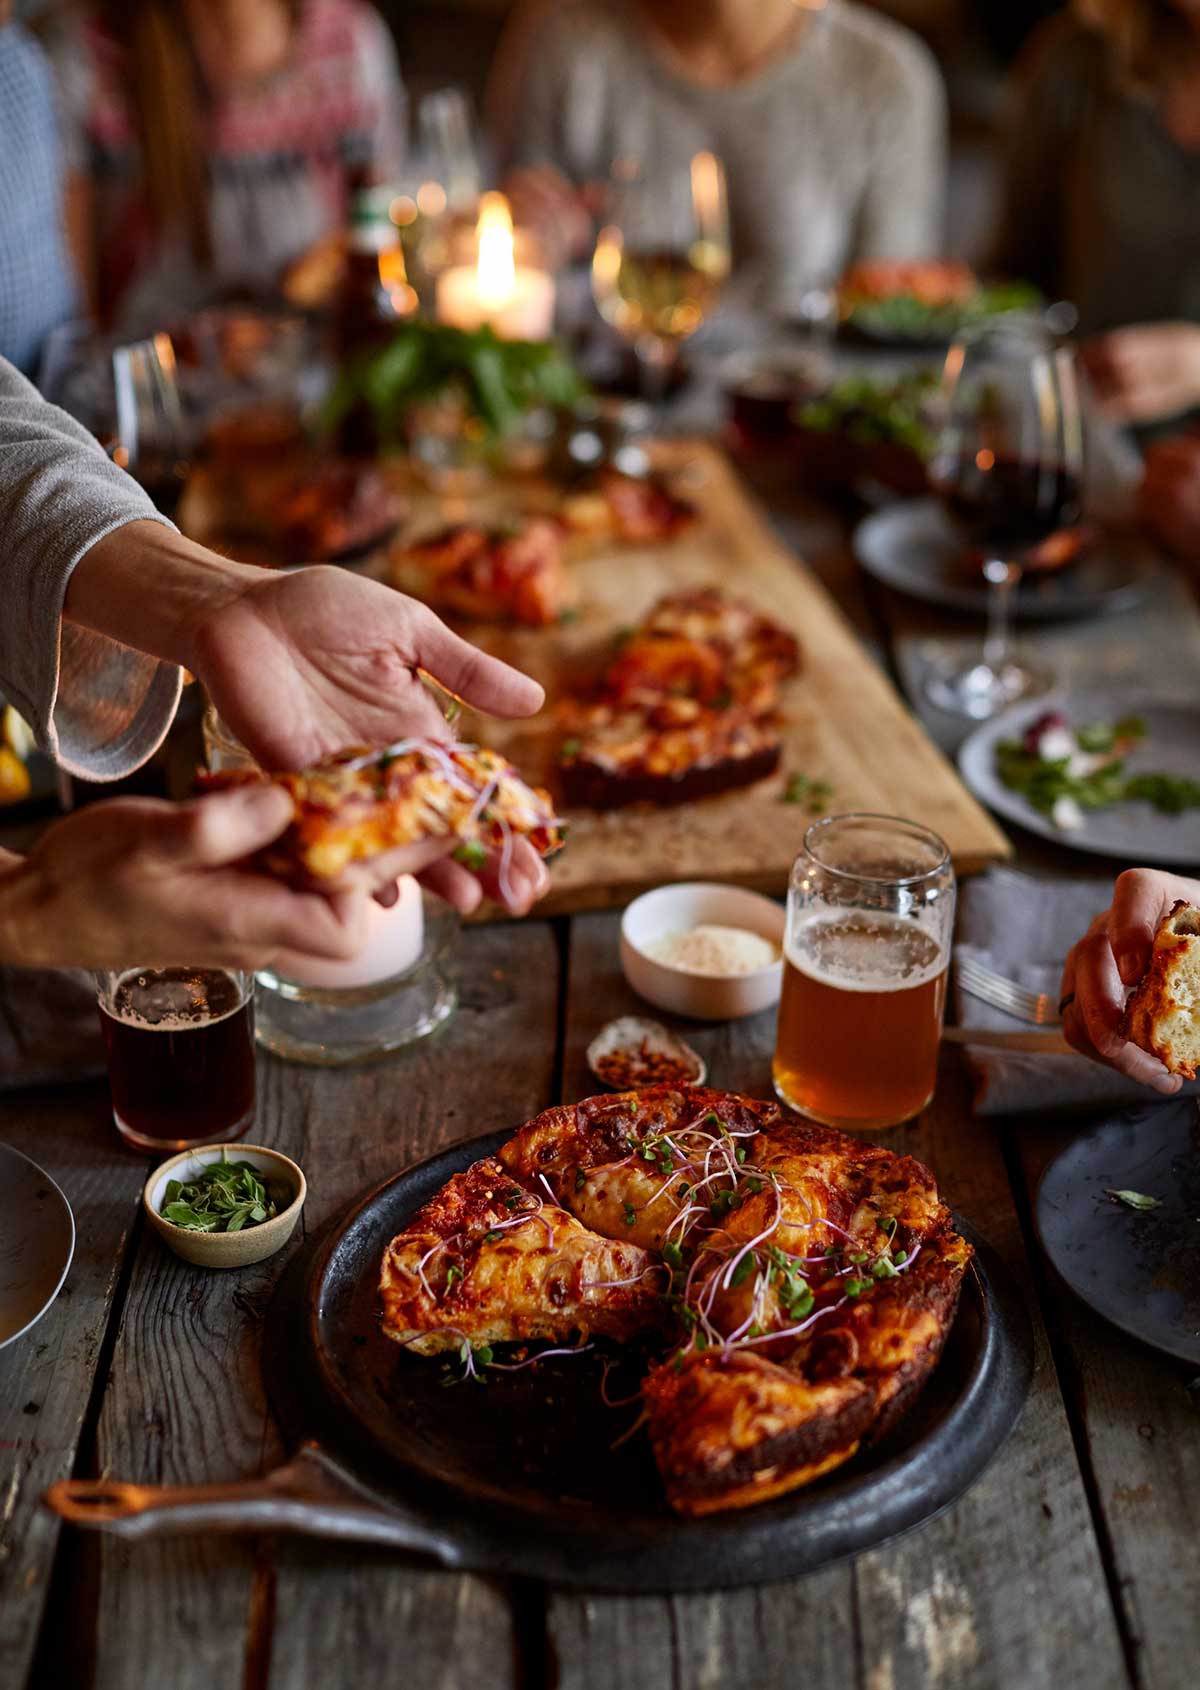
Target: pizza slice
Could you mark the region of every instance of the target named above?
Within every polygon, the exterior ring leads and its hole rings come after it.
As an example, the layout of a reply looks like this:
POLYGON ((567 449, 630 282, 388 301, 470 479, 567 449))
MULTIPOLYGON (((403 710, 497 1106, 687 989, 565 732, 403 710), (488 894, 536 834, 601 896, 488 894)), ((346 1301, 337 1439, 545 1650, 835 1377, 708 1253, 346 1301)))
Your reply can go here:
POLYGON ((871 1387, 855 1379, 812 1383, 754 1350, 709 1351, 653 1368, 642 1388, 653 1453, 671 1506, 680 1514, 695 1516, 754 1504, 808 1484, 856 1454, 874 1415, 871 1387))
POLYGON ((634 477, 612 469, 599 472, 592 485, 564 497, 559 506, 560 519, 569 533, 601 539, 611 539, 620 543, 651 545, 671 541, 697 520, 696 506, 674 494, 660 475, 634 477))
POLYGON ((775 772, 781 756, 778 686, 799 667, 798 645, 791 635, 749 605, 713 589, 700 589, 664 597, 627 639, 588 699, 566 704, 562 712, 565 735, 560 747, 561 779, 568 802, 594 808, 610 808, 634 802, 677 803, 749 784, 775 772))
POLYGON ((348 866, 395 848, 432 839, 458 839, 466 852, 509 852, 514 838, 524 838, 544 857, 562 846, 562 834, 548 793, 528 785, 508 760, 486 748, 404 740, 382 751, 346 751, 307 771, 267 774, 257 771, 229 771, 199 776, 202 791, 267 780, 285 789, 293 801, 294 819, 282 836, 261 854, 259 861, 266 870, 301 885, 336 882, 348 866))
POLYGON ((468 524, 456 525, 392 549, 391 572, 394 585, 436 607, 482 621, 510 622, 533 627, 552 625, 560 619, 567 600, 567 579, 563 562, 559 528, 552 520, 534 519, 514 527, 490 528, 468 524))
POLYGON ((422 1355, 506 1343, 550 1340, 560 1343, 597 1336, 623 1341, 663 1328, 667 1311, 664 1295, 669 1277, 658 1259, 636 1245, 599 1237, 560 1207, 532 1193, 496 1160, 488 1157, 452 1178, 389 1245, 382 1260, 380 1283, 386 1336, 422 1355))

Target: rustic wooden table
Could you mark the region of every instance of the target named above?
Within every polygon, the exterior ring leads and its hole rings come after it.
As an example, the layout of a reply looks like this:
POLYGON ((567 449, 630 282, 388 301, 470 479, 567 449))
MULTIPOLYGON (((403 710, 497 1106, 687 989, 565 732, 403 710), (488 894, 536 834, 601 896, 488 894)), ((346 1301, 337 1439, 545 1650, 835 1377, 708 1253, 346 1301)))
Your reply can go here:
MULTIPOLYGON (((390 1555, 286 1538, 193 1538, 132 1544, 60 1528, 38 1500, 56 1478, 108 1474, 162 1483, 203 1483, 256 1475, 282 1454, 258 1370, 263 1315, 284 1257, 233 1274, 197 1273, 163 1250, 138 1214, 148 1164, 117 1145, 101 1083, 9 1094, 0 1099, 0 1133, 55 1174, 74 1206, 80 1242, 61 1297, 31 1334, 0 1353, 0 1685, 2 1689, 241 1685, 253 1690, 353 1689, 405 1681, 463 1689, 806 1686, 813 1690, 1110 1690, 1170 1690, 1192 1681, 1200 1628, 1200 1422, 1181 1370, 1109 1329, 1056 1285, 1032 1237, 1029 1201, 1040 1170, 1069 1131, 974 1120, 959 1053, 948 1049, 934 1105, 889 1141, 921 1157, 1014 1274, 1035 1325, 1038 1365, 1020 1426, 969 1494, 919 1532, 806 1579, 729 1593, 618 1598, 425 1570, 390 1555)), ((352 1198, 426 1152, 591 1090, 582 1055, 589 1036, 607 1017, 636 1007, 618 972, 615 915, 601 914, 469 930, 459 953, 460 1011, 442 1036, 408 1055, 360 1070, 313 1070, 262 1057, 256 1137, 301 1161, 311 1186, 304 1227, 310 1235, 352 1198)), ((849 570, 842 527, 818 508, 795 507, 789 517, 810 558, 884 656, 904 628, 849 570)), ((773 1019, 770 1013, 739 1024, 690 1031, 717 1085, 767 1095, 773 1019)))

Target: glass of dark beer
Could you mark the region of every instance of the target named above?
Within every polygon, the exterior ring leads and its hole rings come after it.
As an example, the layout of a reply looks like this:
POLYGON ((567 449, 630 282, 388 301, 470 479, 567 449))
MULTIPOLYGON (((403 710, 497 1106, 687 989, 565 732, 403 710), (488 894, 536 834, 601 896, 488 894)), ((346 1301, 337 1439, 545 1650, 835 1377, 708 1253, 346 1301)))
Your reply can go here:
POLYGON ((97 974, 100 1025, 107 1053, 114 1122, 124 1141, 140 1149, 177 1150, 241 1137, 254 1119, 255 1075, 252 975, 232 969, 176 965, 167 967, 132 967, 97 974))

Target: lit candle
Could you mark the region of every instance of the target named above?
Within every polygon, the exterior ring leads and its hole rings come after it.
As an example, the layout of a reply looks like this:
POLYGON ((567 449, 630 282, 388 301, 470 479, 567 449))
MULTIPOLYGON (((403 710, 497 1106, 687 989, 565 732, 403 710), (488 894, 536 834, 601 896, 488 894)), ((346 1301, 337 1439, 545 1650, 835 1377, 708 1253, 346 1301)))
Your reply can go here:
POLYGON ((367 907, 367 937, 362 952, 348 961, 316 960, 289 973, 288 978, 298 984, 327 988, 350 988, 371 985, 391 978, 411 968, 421 955, 424 943, 424 922, 421 888, 411 876, 402 876, 398 882, 399 895, 396 903, 386 910, 372 900, 367 907))
POLYGON ((547 271, 515 264, 512 219, 507 200, 499 193, 489 193, 482 196, 477 227, 477 260, 475 266, 458 266, 445 270, 437 281, 437 313, 439 321, 469 331, 487 324, 503 339, 545 340, 552 332, 555 298, 554 279, 547 271))

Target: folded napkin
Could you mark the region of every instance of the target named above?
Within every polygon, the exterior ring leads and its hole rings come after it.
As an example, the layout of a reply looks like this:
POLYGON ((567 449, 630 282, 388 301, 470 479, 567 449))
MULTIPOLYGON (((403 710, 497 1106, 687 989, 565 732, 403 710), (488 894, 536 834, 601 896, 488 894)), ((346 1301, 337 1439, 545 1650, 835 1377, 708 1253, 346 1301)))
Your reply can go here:
MULTIPOLYGON (((1011 869, 997 868, 965 882, 961 889, 956 957, 972 956, 1013 981, 1057 1000, 1066 953, 1111 898, 1112 876, 1083 879, 1039 879, 1011 869)), ((1036 1111, 1041 1113, 1144 1102, 1156 1095, 1112 1069, 1074 1054, 1030 1053, 968 1045, 967 1053, 977 1084, 976 1110, 983 1115, 1005 1115, 1036 1111)), ((955 1006, 961 1027, 1029 1032, 1030 1025, 962 991, 955 975, 955 1006)), ((1200 1093, 1200 1081, 1185 1085, 1185 1093, 1200 1093)))
POLYGON ((95 982, 84 970, 67 971, 0 967, 0 1091, 14 1088, 89 1079, 104 1071, 105 1061, 97 1014, 95 982))

